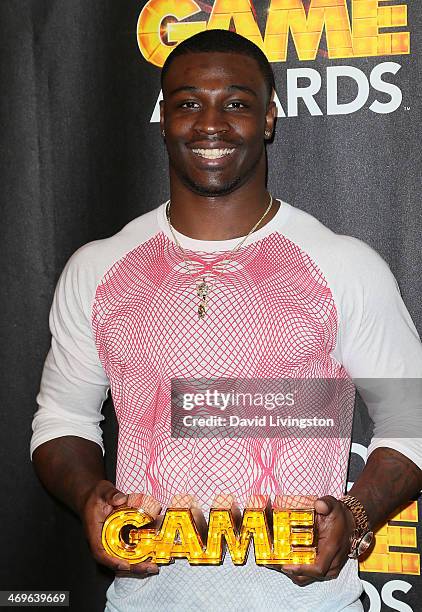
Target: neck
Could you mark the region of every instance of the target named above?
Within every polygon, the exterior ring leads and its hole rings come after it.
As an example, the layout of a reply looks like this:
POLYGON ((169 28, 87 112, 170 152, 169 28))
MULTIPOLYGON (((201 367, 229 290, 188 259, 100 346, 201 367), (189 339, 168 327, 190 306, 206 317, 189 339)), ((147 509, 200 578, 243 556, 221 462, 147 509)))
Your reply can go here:
MULTIPOLYGON (((171 185, 171 197, 170 216, 172 226, 181 233, 195 239, 208 241, 219 240, 227 240, 247 235, 267 209, 270 201, 270 196, 263 183, 259 189, 247 189, 240 188, 232 193, 224 196, 204 196, 193 193, 185 186, 178 183, 171 185)), ((255 231, 262 227, 271 220, 276 213, 279 205, 274 200, 271 208, 255 231)))

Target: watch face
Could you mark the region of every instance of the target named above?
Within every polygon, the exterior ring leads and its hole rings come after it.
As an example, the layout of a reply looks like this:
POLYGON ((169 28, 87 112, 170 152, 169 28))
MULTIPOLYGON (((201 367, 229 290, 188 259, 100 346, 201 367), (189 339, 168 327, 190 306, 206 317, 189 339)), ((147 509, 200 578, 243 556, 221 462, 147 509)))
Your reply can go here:
POLYGON ((372 531, 370 531, 365 534, 362 537, 357 546, 357 557, 358 557, 362 554, 369 548, 371 544, 373 539, 373 535, 374 535, 372 531))

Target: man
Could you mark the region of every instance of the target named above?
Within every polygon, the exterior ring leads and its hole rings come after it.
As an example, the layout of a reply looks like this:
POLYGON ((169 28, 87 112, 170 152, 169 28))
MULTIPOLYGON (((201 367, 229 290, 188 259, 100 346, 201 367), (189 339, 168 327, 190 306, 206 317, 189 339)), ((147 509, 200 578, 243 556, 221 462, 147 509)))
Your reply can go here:
MULTIPOLYGON (((169 57, 162 71, 161 126, 169 157, 170 202, 134 220, 114 237, 86 245, 71 258, 59 281, 51 313, 52 347, 45 364, 32 441, 33 462, 44 485, 80 515, 95 559, 120 573, 108 591, 107 610, 263 610, 329 611, 362 609, 356 558, 366 544, 359 541, 422 488, 422 451, 418 440, 410 439, 421 422, 421 407, 409 397, 400 415, 380 383, 371 388, 363 379, 422 378, 421 344, 387 265, 371 249, 355 239, 335 235, 309 215, 273 199, 266 190, 265 142, 274 134, 273 74, 265 57, 255 45, 233 33, 217 30, 200 34, 180 44, 169 57), (252 554, 245 566, 235 568, 228 557, 219 567, 190 567, 184 559, 160 568, 148 561, 132 567, 107 555, 101 545, 101 528, 107 514, 127 501, 128 492, 146 491, 166 507, 175 493, 193 493, 206 511, 217 492, 233 492, 243 504, 251 493, 317 494, 318 556, 313 566, 284 566, 281 572, 255 565, 252 554), (366 467, 345 501, 339 501, 344 494, 350 439, 172 438, 170 430, 171 378, 346 378, 360 379, 360 388, 376 426, 366 467), (117 486, 104 479, 99 410, 110 386, 119 424, 117 486)), ((338 402, 339 417, 348 424, 354 407, 350 400, 338 402)))

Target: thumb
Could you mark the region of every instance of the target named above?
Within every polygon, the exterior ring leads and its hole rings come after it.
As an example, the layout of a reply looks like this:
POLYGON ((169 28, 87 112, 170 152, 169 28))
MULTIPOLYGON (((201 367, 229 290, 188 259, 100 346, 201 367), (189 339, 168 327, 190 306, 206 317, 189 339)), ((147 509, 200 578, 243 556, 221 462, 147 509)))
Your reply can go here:
POLYGON ((328 516, 334 509, 335 505, 337 501, 334 497, 330 496, 323 496, 325 497, 318 498, 315 502, 315 509, 317 514, 328 516))
POLYGON ((105 497, 108 504, 115 506, 119 506, 122 505, 126 503, 128 499, 128 495, 118 490, 117 490, 114 486, 110 488, 105 497))

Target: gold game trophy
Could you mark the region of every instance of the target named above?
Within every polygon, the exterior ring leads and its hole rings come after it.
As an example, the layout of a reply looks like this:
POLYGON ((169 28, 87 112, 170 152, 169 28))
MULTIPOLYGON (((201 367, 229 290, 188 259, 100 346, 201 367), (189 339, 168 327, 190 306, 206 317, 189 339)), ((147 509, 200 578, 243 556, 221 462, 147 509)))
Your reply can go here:
POLYGON ((111 513, 104 522, 102 533, 102 543, 107 553, 134 564, 148 560, 161 565, 169 564, 176 558, 186 558, 191 565, 218 565, 222 563, 227 549, 234 565, 244 565, 252 539, 254 544, 255 560, 258 565, 314 564, 316 553, 314 496, 298 496, 278 495, 272 504, 268 496, 256 495, 249 499, 242 514, 232 494, 217 494, 210 509, 208 524, 194 497, 186 494, 175 495, 164 515, 159 515, 161 505, 148 494, 129 494, 128 505, 111 513))

